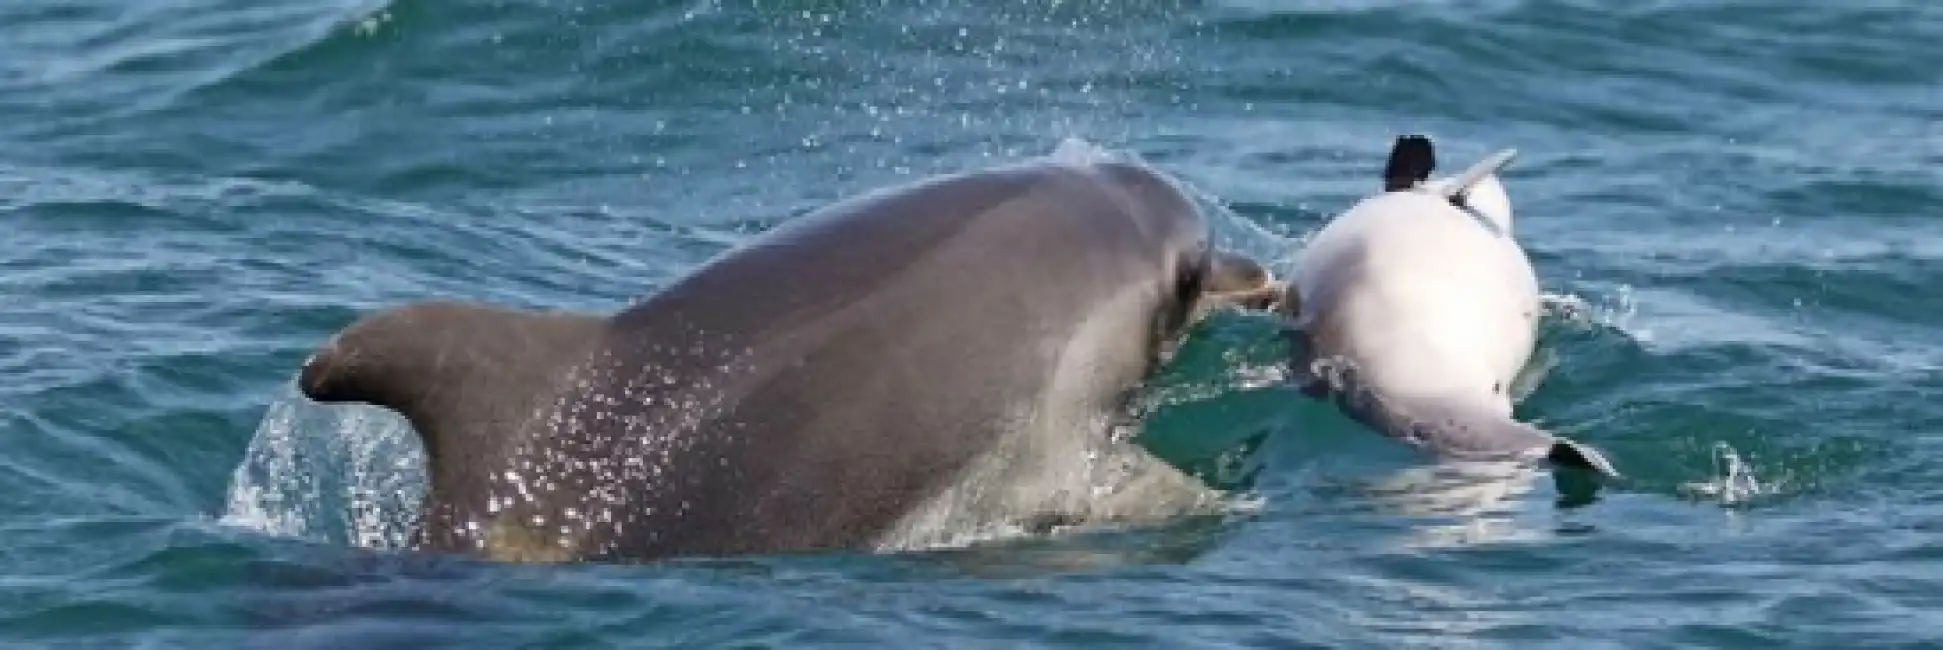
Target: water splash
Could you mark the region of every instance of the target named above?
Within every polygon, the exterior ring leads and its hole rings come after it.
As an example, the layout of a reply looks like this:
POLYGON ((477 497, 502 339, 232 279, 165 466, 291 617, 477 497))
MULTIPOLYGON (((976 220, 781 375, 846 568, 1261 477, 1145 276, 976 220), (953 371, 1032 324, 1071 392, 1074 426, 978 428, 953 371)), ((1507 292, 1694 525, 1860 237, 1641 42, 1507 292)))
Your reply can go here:
POLYGON ((1634 328, 1634 321, 1639 309, 1633 288, 1629 285, 1620 285, 1612 293, 1595 302, 1571 293, 1541 293, 1540 301, 1546 315, 1566 325, 1583 329, 1606 328, 1614 330, 1643 343, 1651 338, 1651 331, 1634 328))
MULTIPOLYGON (((1276 234, 1261 224, 1237 213, 1218 196, 1196 185, 1187 178, 1162 170, 1172 182, 1200 208, 1208 218, 1215 245, 1262 260, 1271 270, 1286 271, 1289 260, 1300 242, 1276 234)), ((1060 164, 1071 165, 1087 165, 1115 162, 1155 166, 1136 150, 1110 148, 1076 136, 1066 136, 1044 157, 1060 164)))
POLYGON ((1294 261, 1311 233, 1305 233, 1292 237, 1280 235, 1264 225, 1237 212, 1221 197, 1183 177, 1175 176, 1174 181, 1208 215, 1214 244, 1220 248, 1252 257, 1277 276, 1287 276, 1294 267, 1294 261))
POLYGON ((1077 166, 1113 162, 1127 161, 1131 156, 1113 150, 1079 137, 1069 136, 1062 139, 1046 157, 1051 160, 1060 164, 1077 166))
POLYGON ((1725 506, 1744 505, 1767 490, 1755 476, 1751 466, 1744 461, 1736 450, 1726 442, 1716 442, 1713 448, 1713 476, 1709 481, 1689 483, 1682 486, 1683 491, 1694 497, 1714 500, 1725 506))
MULTIPOLYGON (((271 403, 241 463, 234 472, 220 523, 268 534, 370 549, 406 548, 425 490, 423 450, 405 420, 388 411, 362 406, 323 406, 310 403, 292 392, 271 403)), ((881 545, 884 551, 954 548, 1041 534, 1024 523, 1040 512, 1075 513, 1092 523, 1152 521, 1241 507, 1149 455, 1125 436, 1088 437, 1083 453, 1050 455, 1014 450, 993 455, 994 466, 970 472, 966 494, 946 496, 947 505, 916 514, 917 523, 881 545), (977 502, 993 491, 1008 493, 995 504, 977 502), (1074 456, 1082 460, 1065 466, 1043 464, 1074 456)))
POLYGON ((303 538, 321 542, 382 549, 404 547, 424 492, 423 449, 404 421, 393 413, 362 406, 321 406, 308 403, 291 390, 271 404, 231 482, 221 523, 274 535, 303 538))

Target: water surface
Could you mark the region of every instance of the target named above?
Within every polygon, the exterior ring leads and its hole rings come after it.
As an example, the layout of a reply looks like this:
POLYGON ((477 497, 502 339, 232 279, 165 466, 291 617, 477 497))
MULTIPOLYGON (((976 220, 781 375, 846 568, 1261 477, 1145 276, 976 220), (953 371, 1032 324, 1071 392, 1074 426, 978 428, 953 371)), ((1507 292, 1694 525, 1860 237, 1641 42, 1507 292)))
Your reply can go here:
POLYGON ((898 647, 1913 647, 1939 643, 1943 547, 1943 334, 1943 220, 1943 5, 1909 0, 1814 4, 1773 0, 1612 3, 1572 1, 751 1, 641 3, 378 0, 22 0, 0 12, 0 462, 0 638, 27 647, 663 647, 883 645, 898 647), (1149 444, 1185 465, 1213 467, 1224 444, 1261 438, 1263 466, 1242 514, 1143 530, 923 554, 740 558, 649 567, 488 565, 375 550, 411 486, 409 437, 385 416, 296 408, 289 381, 311 347, 363 312, 407 300, 442 297, 593 311, 615 310, 751 236, 842 196, 909 179, 1044 154, 1071 138, 1146 160, 1186 179, 1209 203, 1223 241, 1287 267, 1301 238, 1370 187, 1393 136, 1428 132, 1451 168, 1506 146, 1522 150, 1506 180, 1552 308, 1544 343, 1552 368, 1518 413, 1606 449, 1636 481, 1584 507, 1560 507, 1544 474, 1467 475, 1435 467, 1266 384, 1270 324, 1233 315, 1206 326, 1159 387, 1149 444), (257 481, 267 449, 292 461, 257 481))

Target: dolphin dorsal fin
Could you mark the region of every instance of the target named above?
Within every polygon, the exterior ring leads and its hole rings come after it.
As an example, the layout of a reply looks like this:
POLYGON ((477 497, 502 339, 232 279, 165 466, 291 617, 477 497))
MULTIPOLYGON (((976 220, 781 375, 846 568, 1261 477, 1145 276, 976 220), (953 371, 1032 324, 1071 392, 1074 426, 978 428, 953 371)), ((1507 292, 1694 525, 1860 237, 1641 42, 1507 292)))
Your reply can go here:
POLYGON ((1429 184, 1429 188, 1456 204, 1462 204, 1464 195, 1482 180, 1499 172, 1517 155, 1517 149, 1503 149, 1472 165, 1456 176, 1429 184))
POLYGON ((1424 182, 1419 190, 1436 194, 1452 205, 1469 214, 1501 236, 1510 236, 1512 232, 1512 210, 1503 187, 1497 178, 1498 173, 1517 155, 1516 149, 1504 149, 1484 158, 1457 175, 1424 182))
POLYGON ((1503 149, 1475 163, 1456 176, 1429 182, 1430 175, 1435 170, 1436 158, 1433 144, 1427 136, 1407 135, 1398 137, 1387 160, 1384 175, 1384 191, 1410 190, 1420 187, 1439 194, 1448 200, 1461 204, 1463 195, 1483 179, 1499 172, 1515 158, 1518 153, 1516 149, 1503 149))
POLYGON ((440 300, 413 303, 369 314, 344 328, 307 360, 299 378, 300 389, 308 399, 322 403, 363 403, 389 409, 405 417, 424 444, 433 498, 445 499, 486 482, 483 475, 501 466, 525 442, 525 420, 554 393, 552 386, 588 353, 600 334, 604 319, 562 312, 529 312, 476 303, 440 300))

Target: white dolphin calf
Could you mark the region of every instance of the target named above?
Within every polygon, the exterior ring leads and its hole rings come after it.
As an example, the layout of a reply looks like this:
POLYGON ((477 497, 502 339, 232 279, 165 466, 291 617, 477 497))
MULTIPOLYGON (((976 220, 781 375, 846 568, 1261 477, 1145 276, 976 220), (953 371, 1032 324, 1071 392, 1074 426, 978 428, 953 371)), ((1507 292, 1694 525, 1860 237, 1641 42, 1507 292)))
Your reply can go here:
POLYGON ((1538 284, 1531 264, 1512 234, 1512 209, 1497 173, 1516 153, 1503 150, 1453 177, 1428 179, 1435 165, 1432 143, 1421 135, 1398 138, 1386 167, 1384 191, 1362 199, 1315 234, 1303 250, 1276 308, 1292 318, 1294 377, 1307 395, 1334 400, 1346 415, 1380 432, 1443 457, 1466 459, 1541 459, 1617 479, 1618 473, 1600 451, 1514 420, 1509 388, 1533 354, 1541 308, 1538 284))

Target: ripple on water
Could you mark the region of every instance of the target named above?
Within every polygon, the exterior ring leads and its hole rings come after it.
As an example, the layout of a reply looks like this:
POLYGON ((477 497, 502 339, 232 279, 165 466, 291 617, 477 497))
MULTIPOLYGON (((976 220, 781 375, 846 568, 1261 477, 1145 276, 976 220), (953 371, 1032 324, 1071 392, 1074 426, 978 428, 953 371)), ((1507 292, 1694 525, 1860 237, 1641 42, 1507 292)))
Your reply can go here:
MULTIPOLYGON (((24 1, 0 3, 0 113, 0 332, 0 635, 21 644, 246 647, 600 646, 1102 644, 1172 646, 1831 647, 1917 645, 1934 637, 1943 500, 1934 298, 1943 113, 1933 61, 1943 60, 1943 4, 1907 0, 1593 3, 1570 0, 1431 3, 1228 0, 1209 2, 722 2, 24 1), (645 567, 521 567, 349 549, 357 531, 393 531, 367 507, 411 492, 352 491, 325 475, 284 474, 323 523, 300 536, 266 516, 253 528, 218 521, 229 484, 303 357, 333 330, 377 306, 436 295, 595 311, 616 308, 756 233, 843 195, 901 179, 1046 152, 1069 135, 1135 153, 1185 177, 1217 215, 1218 238, 1287 268, 1302 237, 1370 187, 1392 136, 1430 132, 1452 162, 1518 146, 1508 184, 1547 290, 1589 308, 1548 324, 1549 369, 1519 414, 1603 447, 1635 480, 1585 507, 1560 508, 1543 473, 1436 467, 1273 387, 1267 324, 1241 317, 1214 324, 1156 396, 1157 430, 1184 459, 1216 458, 1236 440, 1257 440, 1263 459, 1248 512, 1173 527, 910 555, 754 558, 645 567)), ((372 439, 372 424, 326 429, 376 462, 415 460, 372 439)))

